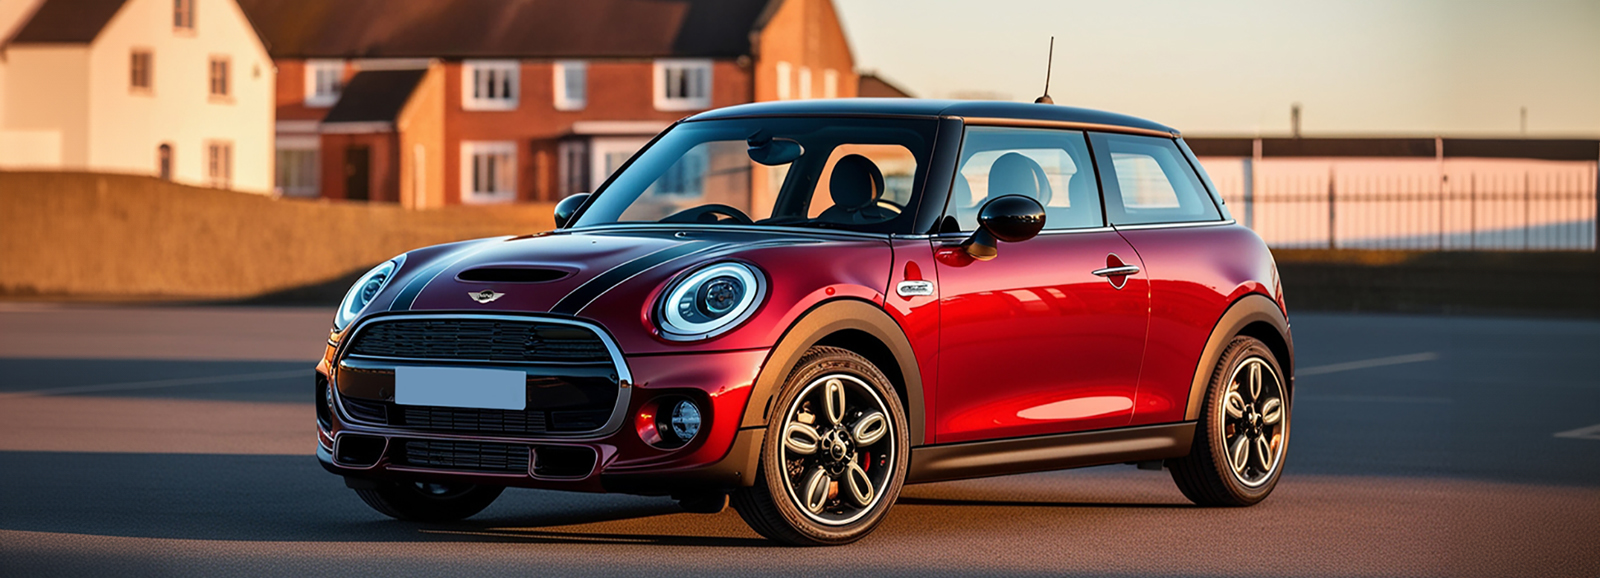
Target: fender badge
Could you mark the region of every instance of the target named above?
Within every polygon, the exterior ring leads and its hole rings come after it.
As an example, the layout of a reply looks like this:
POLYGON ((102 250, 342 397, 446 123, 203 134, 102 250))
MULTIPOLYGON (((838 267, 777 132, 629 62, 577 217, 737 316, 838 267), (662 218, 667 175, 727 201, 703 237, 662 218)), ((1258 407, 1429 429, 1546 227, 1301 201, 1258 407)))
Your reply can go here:
POLYGON ((912 281, 903 281, 897 284, 896 291, 901 297, 924 296, 930 296, 934 294, 934 284, 930 281, 918 280, 912 281))
POLYGON ((498 299, 505 294, 497 292, 487 289, 481 291, 468 293, 469 297, 481 304, 489 303, 498 299))

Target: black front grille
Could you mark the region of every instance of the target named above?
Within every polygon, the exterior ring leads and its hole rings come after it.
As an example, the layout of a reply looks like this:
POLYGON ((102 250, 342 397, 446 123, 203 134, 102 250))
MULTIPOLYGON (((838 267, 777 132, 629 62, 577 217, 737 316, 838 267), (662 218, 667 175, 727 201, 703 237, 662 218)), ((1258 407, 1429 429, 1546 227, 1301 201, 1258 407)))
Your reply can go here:
POLYGON ((529 447, 521 445, 437 440, 403 440, 398 461, 405 465, 442 469, 516 473, 527 473, 529 465, 529 447))
POLYGON ((424 359, 519 362, 607 362, 611 360, 604 344, 593 331, 582 327, 534 321, 468 318, 464 319, 402 319, 377 321, 365 328, 356 338, 349 351, 355 355, 424 359))
POLYGON ((415 428, 480 433, 541 433, 547 431, 545 411, 521 411, 440 407, 419 407, 395 406, 400 410, 403 421, 402 425, 415 428))

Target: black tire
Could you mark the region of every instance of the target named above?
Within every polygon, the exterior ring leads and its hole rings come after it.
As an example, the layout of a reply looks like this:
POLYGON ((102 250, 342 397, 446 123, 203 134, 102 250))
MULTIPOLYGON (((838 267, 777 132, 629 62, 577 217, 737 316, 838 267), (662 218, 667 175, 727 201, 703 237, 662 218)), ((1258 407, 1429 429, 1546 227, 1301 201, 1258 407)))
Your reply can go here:
POLYGON ((1219 507, 1242 507, 1258 503, 1271 493, 1283 472, 1290 429, 1290 393, 1280 365, 1271 351, 1263 342, 1252 337, 1241 336, 1235 338, 1223 352, 1213 373, 1200 414, 1191 451, 1187 457, 1167 461, 1172 477, 1182 493, 1197 505, 1219 507), (1227 407, 1230 389, 1240 395, 1242 417, 1231 417, 1227 407), (1244 444, 1243 469, 1236 469, 1230 457, 1242 455, 1230 449, 1230 440, 1244 444), (1249 394, 1251 367, 1261 371, 1260 393, 1249 394), (1276 422, 1270 415, 1273 398, 1278 400, 1276 422), (1234 385, 1242 374, 1246 383, 1234 385), (1275 381, 1275 387, 1267 383, 1268 377, 1275 381), (1241 401, 1247 396, 1255 398, 1248 402, 1241 401))
MULTIPOLYGON (((841 545, 857 541, 872 531, 882 520, 899 495, 909 461, 909 442, 905 414, 896 391, 880 370, 859 354, 833 347, 813 347, 796 364, 774 402, 762 449, 761 463, 754 486, 734 492, 730 502, 748 525, 763 537, 786 544, 800 546, 841 545), (808 512, 788 486, 791 475, 785 470, 812 459, 837 465, 841 459, 829 456, 834 447, 846 447, 849 455, 841 461, 880 479, 867 481, 875 498, 862 507, 847 502, 849 489, 859 486, 850 480, 853 470, 844 471, 845 481, 832 481, 823 511, 808 512), (846 437, 841 445, 837 438, 819 437, 814 456, 803 456, 785 463, 781 457, 792 451, 779 446, 788 430, 791 413, 801 417, 814 411, 816 387, 832 387, 826 384, 843 375, 858 404, 845 403, 844 420, 829 423, 830 417, 815 418, 822 428, 846 437), (889 429, 870 443, 855 445, 860 438, 848 437, 876 411, 887 418, 889 429), (819 516, 836 516, 839 520, 819 521, 819 516)), ((824 465, 805 470, 806 474, 825 470, 824 465)))
POLYGON ((503 491, 504 487, 492 486, 428 484, 407 482, 378 482, 375 488, 359 488, 354 490, 364 502, 375 510, 398 520, 435 523, 458 521, 479 513, 490 505, 503 491))

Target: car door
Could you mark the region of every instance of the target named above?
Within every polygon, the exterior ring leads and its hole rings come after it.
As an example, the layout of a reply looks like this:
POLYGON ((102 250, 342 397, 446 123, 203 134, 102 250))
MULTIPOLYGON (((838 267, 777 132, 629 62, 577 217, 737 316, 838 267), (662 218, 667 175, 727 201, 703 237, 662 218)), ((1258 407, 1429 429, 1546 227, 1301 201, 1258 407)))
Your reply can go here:
POLYGON ((1246 264, 1271 262, 1256 255, 1263 247, 1253 233, 1230 222, 1200 177, 1194 164, 1173 138, 1119 134, 1091 133, 1109 222, 1140 253, 1150 285, 1150 327, 1132 424, 1143 425, 1183 421, 1196 368, 1210 332, 1229 304, 1231 292, 1246 280, 1268 278, 1271 272, 1250 270, 1246 264))
POLYGON ((1145 341, 1149 299, 1139 257, 1132 247, 1104 222, 1099 189, 1084 133, 1051 129, 974 126, 967 129, 943 227, 961 233, 940 235, 935 241, 941 320, 937 410, 934 429, 938 443, 944 443, 1104 429, 1127 425, 1131 417, 1145 341), (1046 225, 1038 237, 1019 243, 1001 243, 994 260, 974 261, 955 245, 976 227, 976 215, 985 200, 1009 194, 1033 196, 1046 208, 1046 225))

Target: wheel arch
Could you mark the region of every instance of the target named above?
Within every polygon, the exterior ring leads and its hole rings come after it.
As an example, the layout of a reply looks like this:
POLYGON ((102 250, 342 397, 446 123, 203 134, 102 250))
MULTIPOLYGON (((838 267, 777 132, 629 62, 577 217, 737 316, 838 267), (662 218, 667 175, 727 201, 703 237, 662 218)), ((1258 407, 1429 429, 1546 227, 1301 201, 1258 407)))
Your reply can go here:
POLYGON ((766 426, 772 402, 802 356, 813 346, 825 345, 843 348, 863 356, 880 369, 895 387, 907 415, 911 446, 921 445, 924 439, 925 411, 921 377, 912 348, 902 329, 889 315, 876 305, 862 300, 846 298, 823 302, 805 313, 784 333, 769 355, 756 379, 740 425, 744 429, 766 426))
POLYGON ((1251 293, 1236 300, 1216 323, 1197 362, 1188 397, 1184 420, 1191 421, 1198 420, 1205 393, 1221 355, 1231 341, 1238 336, 1249 336, 1263 341, 1273 353, 1285 374, 1285 381, 1292 404, 1294 375, 1293 341, 1288 322, 1282 311, 1272 299, 1262 294, 1251 293))

